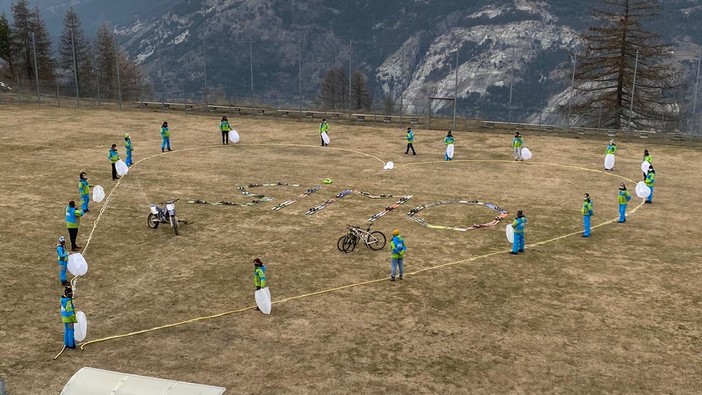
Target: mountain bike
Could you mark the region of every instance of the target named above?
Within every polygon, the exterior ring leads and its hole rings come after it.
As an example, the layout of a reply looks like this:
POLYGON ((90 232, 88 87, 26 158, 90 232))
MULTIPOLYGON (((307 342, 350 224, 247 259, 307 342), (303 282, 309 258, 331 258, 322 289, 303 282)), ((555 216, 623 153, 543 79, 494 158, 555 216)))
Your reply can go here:
POLYGON ((361 241, 369 248, 376 251, 383 249, 386 243, 386 237, 381 231, 371 231, 371 223, 366 230, 364 230, 357 226, 347 225, 348 232, 338 240, 337 247, 341 252, 349 253, 354 250, 359 241, 361 241))

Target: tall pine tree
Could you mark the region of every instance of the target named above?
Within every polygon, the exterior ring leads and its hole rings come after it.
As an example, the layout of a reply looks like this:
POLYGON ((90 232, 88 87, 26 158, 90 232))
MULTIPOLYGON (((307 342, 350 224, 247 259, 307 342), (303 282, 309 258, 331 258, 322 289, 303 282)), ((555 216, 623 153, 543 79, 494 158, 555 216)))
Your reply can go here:
POLYGON ((39 79, 46 80, 54 80, 53 65, 53 59, 51 55, 51 41, 43 21, 40 16, 38 7, 33 10, 29 9, 27 0, 19 0, 12 5, 13 22, 12 33, 11 51, 14 57, 15 70, 21 77, 29 79, 34 79, 35 73, 34 54, 36 51, 36 56, 39 79))
POLYGON ((350 96, 351 98, 352 108, 355 110, 369 109, 371 105, 372 100, 367 88, 366 77, 358 70, 353 72, 351 79, 351 92, 350 96))
POLYGON ((674 101, 677 81, 679 74, 671 64, 671 47, 663 42, 659 35, 646 29, 643 23, 658 16, 659 4, 657 0, 601 0, 601 7, 593 10, 594 23, 582 37, 585 46, 584 52, 577 57, 573 98, 567 108, 585 125, 616 129, 630 128, 639 130, 661 125, 661 120, 667 124, 677 126, 678 118, 677 107, 674 101))
POLYGON ((320 87, 320 99, 325 109, 340 110, 347 108, 345 104, 348 97, 348 80, 343 67, 329 69, 328 70, 320 87))
POLYGON ((79 17, 72 6, 67 10, 64 20, 64 26, 59 41, 59 49, 58 66, 66 78, 70 77, 71 84, 75 79, 75 74, 77 74, 79 92, 84 95, 88 95, 93 90, 91 81, 93 77, 92 49, 89 41, 85 35, 79 17))
POLYGON ((0 14, 0 60, 1 60, 7 63, 9 73, 12 74, 14 73, 13 69, 12 54, 11 50, 12 46, 12 34, 9 23, 6 16, 4 12, 0 14))
POLYGON ((116 88, 117 84, 116 77, 116 49, 114 37, 107 24, 103 23, 98 31, 94 42, 95 64, 95 71, 98 76, 101 94, 106 97, 116 97, 116 88))
POLYGON ((52 54, 52 43, 44 22, 40 15, 38 6, 37 5, 31 14, 31 24, 36 54, 39 77, 39 79, 51 81, 55 80, 54 67, 54 60, 52 54))

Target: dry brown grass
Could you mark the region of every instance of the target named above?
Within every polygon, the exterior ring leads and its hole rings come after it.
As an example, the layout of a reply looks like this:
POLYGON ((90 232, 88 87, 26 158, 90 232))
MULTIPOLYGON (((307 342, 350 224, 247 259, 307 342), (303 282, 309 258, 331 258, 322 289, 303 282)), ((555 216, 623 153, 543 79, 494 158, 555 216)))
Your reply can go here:
MULTIPOLYGON (((589 191, 595 202, 594 226, 617 217, 616 195, 619 176, 639 181, 642 143, 621 143, 615 173, 600 172, 606 141, 525 135, 535 160, 522 163, 510 162, 510 134, 458 133, 456 161, 443 162, 443 132, 416 130, 417 157, 404 156, 403 127, 331 125, 332 147, 320 148, 315 123, 229 118, 242 135, 242 143, 224 147, 218 144, 217 116, 13 107, 0 107, 1 204, 5 208, 0 272, 4 291, 0 373, 12 394, 57 394, 73 373, 83 366, 224 386, 232 393, 692 393, 701 389, 699 226, 695 211, 699 190, 700 151, 682 147, 650 146, 659 175, 654 205, 639 208, 625 225, 609 224, 594 229, 591 240, 572 236, 530 247, 525 255, 509 256, 503 226, 465 232, 427 229, 405 218, 409 208, 442 199, 478 199, 498 204, 513 213, 521 207, 529 218, 527 246, 581 230, 581 193, 589 191), (402 230, 409 245, 405 268, 409 272, 457 261, 462 263, 409 276, 402 282, 380 282, 277 304, 271 317, 252 311, 91 345, 51 361, 62 345, 58 276, 54 248, 56 237, 65 233, 62 210, 68 200, 77 199, 78 171, 87 170, 91 183, 112 188, 106 151, 127 130, 133 137, 136 161, 155 154, 155 158, 138 163, 120 184, 93 235, 86 257, 91 269, 79 282, 75 305, 88 315, 90 340, 252 306, 251 258, 258 255, 267 263, 274 300, 389 276, 389 251, 374 252, 360 246, 350 255, 335 250, 346 223, 360 224, 397 198, 375 200, 352 194, 310 217, 305 210, 347 188, 380 193, 415 195, 408 203, 377 221, 376 227, 389 235, 394 227, 402 230), (278 180, 305 186, 254 188, 276 200, 253 207, 220 207, 178 204, 179 216, 190 221, 176 238, 166 226, 153 231, 146 226, 148 204, 170 198, 245 201, 236 186, 278 180), (277 213, 270 208, 327 178, 335 183, 277 213), (166 119, 173 129, 173 153, 160 155, 158 127, 166 119), (381 160, 395 160, 396 170, 383 173, 381 160)), ((452 205, 421 211, 433 224, 466 225, 492 218, 492 211, 479 207, 452 205)), ((100 205, 91 202, 92 210, 80 228, 79 243, 84 244, 100 205)))

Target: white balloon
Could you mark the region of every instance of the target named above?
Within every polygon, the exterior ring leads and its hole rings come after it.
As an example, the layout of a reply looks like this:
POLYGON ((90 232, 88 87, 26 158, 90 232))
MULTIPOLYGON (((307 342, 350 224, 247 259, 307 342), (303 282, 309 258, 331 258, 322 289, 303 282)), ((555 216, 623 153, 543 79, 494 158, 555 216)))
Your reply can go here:
POLYGON ((389 170, 394 168, 394 163, 391 161, 389 161, 385 164, 384 169, 385 170, 389 170))
POLYGON ((74 340, 77 342, 82 342, 86 338, 87 334, 87 319, 85 315, 82 311, 78 311, 76 314, 77 323, 74 324, 74 340))
POLYGON ((528 148, 524 147, 522 149, 522 159, 527 160, 531 159, 532 157, 532 153, 528 148))
POLYGON ((258 307, 261 312, 267 315, 271 313, 272 304, 270 292, 269 287, 264 288, 260 289, 255 292, 255 297, 256 303, 258 307))
POLYGON ((514 229, 512 226, 512 224, 507 224, 506 229, 506 235, 507 239, 510 243, 514 243, 514 229))
POLYGON ((99 185, 96 185, 93 189, 93 201, 98 203, 102 201, 105 197, 105 193, 103 187, 99 185))
POLYGON ((649 169, 650 165, 650 163, 646 161, 643 161, 641 165, 641 170, 645 173, 647 173, 649 169))
POLYGON ((327 133, 325 132, 324 131, 321 135, 322 139, 326 145, 330 143, 330 139, 327 133))
POLYGON ((451 159, 454 157, 454 153, 455 149, 454 144, 448 144, 446 148, 446 154, 449 159, 451 159))
POLYGON ((127 174, 129 170, 127 164, 126 166, 125 162, 120 159, 120 160, 117 161, 115 165, 117 173, 119 176, 123 176, 127 174))
POLYGON ((86 274, 88 269, 88 265, 86 260, 84 258, 81 253, 74 253, 69 255, 68 260, 67 268, 69 272, 75 276, 82 276, 86 274))
POLYGON ((604 165, 605 169, 610 170, 614 168, 615 161, 615 157, 614 154, 608 154, 605 156, 604 165))
POLYGON ((635 192, 637 196, 638 197, 644 199, 650 196, 651 192, 651 188, 647 186, 644 181, 639 181, 641 182, 638 182, 635 188, 635 192))
POLYGON ((236 143, 240 141, 240 137, 237 131, 232 129, 228 134, 229 134, 229 141, 233 143, 236 143))

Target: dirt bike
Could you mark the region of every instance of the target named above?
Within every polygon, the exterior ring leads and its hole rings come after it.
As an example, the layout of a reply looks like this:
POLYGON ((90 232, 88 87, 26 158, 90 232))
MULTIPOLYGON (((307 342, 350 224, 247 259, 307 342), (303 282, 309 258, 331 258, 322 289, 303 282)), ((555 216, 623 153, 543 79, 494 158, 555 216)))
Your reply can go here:
POLYGON ((179 199, 165 202, 165 207, 160 207, 156 205, 150 205, 151 212, 148 216, 147 221, 149 228, 156 229, 162 223, 169 223, 174 231, 175 235, 179 235, 179 227, 178 220, 176 216, 175 202, 179 199))

